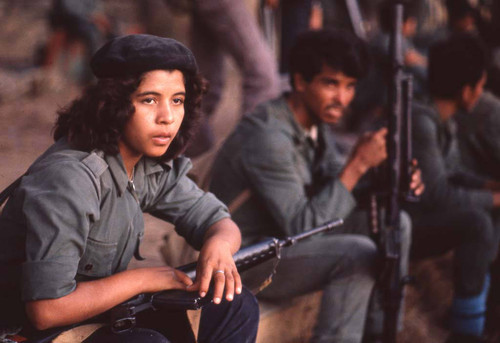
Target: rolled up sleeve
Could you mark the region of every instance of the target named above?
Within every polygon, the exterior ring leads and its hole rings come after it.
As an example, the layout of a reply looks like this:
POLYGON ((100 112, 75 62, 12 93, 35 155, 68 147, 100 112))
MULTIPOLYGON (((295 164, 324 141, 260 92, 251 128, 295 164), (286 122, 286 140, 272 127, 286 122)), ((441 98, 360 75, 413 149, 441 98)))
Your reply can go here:
POLYGON ((203 239, 206 232, 211 225, 220 220, 230 216, 227 207, 212 194, 203 191, 190 179, 186 175, 191 167, 191 162, 183 158, 175 160, 170 171, 161 175, 161 180, 154 183, 160 185, 154 200, 145 210, 156 217, 174 223, 176 232, 187 240, 186 241, 196 249, 200 249, 203 243, 203 239))
POLYGON ((79 261, 84 252, 91 221, 98 216, 99 206, 97 185, 91 172, 82 164, 77 161, 59 163, 34 171, 24 178, 20 188, 23 193, 23 215, 26 222, 27 231, 26 244, 26 260, 22 267, 22 276, 23 280, 22 299, 26 301, 62 297, 73 291, 77 285, 75 279, 79 261))

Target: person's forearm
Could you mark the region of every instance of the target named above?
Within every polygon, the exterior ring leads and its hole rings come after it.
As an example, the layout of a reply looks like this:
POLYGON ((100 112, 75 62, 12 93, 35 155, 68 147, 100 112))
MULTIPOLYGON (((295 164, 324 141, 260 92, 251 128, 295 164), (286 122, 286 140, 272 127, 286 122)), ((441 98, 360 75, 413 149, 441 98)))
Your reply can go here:
POLYGON ((140 268, 119 273, 97 280, 78 283, 74 291, 60 298, 54 299, 37 300, 26 303, 26 313, 35 327, 40 330, 81 322, 104 312, 138 294, 145 292, 156 292, 169 289, 183 289, 192 284, 191 279, 183 272, 167 266, 162 267, 140 268))
POLYGON ((225 218, 211 225, 206 233, 204 238, 204 242, 214 239, 220 240, 226 242, 230 248, 232 253, 236 253, 239 249, 241 245, 241 234, 237 226, 230 218, 225 218))
POLYGON ((371 168, 377 166, 387 158, 386 143, 385 137, 388 131, 387 128, 383 127, 376 131, 366 133, 359 138, 354 150, 341 173, 340 172, 339 179, 347 190, 352 191, 362 176, 371 168))
POLYGON ((68 295, 55 299, 51 299, 39 300, 26 303, 26 309, 28 316, 36 328, 40 330, 79 322, 90 318, 97 315, 130 298, 143 291, 143 279, 140 274, 142 270, 138 269, 119 273, 109 277, 93 281, 78 283, 76 289, 68 295))
POLYGON ((354 157, 346 163, 345 167, 341 172, 339 176, 339 180, 340 180, 347 190, 352 191, 361 178, 367 171, 369 169, 363 161, 356 157, 354 157))

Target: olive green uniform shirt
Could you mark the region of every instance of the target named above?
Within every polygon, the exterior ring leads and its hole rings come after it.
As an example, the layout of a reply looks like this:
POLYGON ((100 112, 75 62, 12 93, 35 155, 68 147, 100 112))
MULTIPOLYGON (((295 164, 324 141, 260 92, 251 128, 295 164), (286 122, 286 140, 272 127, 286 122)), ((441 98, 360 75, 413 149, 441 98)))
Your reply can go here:
POLYGON ((415 104, 413 108, 413 153, 419 164, 422 174, 422 178, 425 185, 425 190, 419 202, 410 206, 414 214, 421 212, 424 216, 426 211, 447 210, 452 210, 458 207, 470 207, 481 208, 491 210, 493 205, 492 192, 481 190, 484 180, 463 167, 457 139, 456 124, 452 118, 445 122, 441 121, 438 113, 435 108, 422 104, 415 104))
POLYGON ((357 204, 354 198, 337 177, 342 168, 338 151, 330 129, 324 124, 318 124, 318 139, 315 143, 296 121, 284 97, 259 105, 253 112, 245 117, 222 146, 214 163, 210 189, 217 197, 230 206, 241 201, 242 197, 245 193, 250 196, 231 215, 242 231, 244 244, 248 244, 265 236, 283 237, 299 233, 339 217, 345 218, 357 204))
POLYGON ((458 138, 464 165, 475 171, 491 178, 500 179, 500 98, 489 92, 485 91, 481 96, 473 110, 470 113, 463 111, 457 114, 456 119, 458 126, 458 138))
POLYGON ((131 187, 120 155, 112 156, 97 152, 88 153, 71 149, 63 139, 55 144, 34 163, 9 201, 0 217, 0 288, 4 300, 17 302, 62 297, 73 291, 78 281, 106 277, 126 269, 134 253, 138 256, 139 243, 144 234, 143 211, 174 224, 177 232, 196 248, 201 247, 204 234, 210 225, 229 215, 226 207, 211 194, 202 191, 185 175, 192 165, 188 159, 181 157, 165 164, 161 164, 149 158, 143 158, 135 167, 134 180, 135 190, 131 187))

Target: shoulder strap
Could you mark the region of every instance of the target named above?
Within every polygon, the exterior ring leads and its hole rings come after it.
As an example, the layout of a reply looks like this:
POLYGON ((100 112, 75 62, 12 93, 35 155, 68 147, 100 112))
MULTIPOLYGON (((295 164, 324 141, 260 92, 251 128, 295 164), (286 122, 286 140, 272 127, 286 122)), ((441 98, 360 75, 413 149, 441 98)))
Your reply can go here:
POLYGON ((0 206, 2 206, 5 201, 9 198, 20 183, 22 178, 25 174, 24 174, 21 176, 12 183, 0 193, 0 206))

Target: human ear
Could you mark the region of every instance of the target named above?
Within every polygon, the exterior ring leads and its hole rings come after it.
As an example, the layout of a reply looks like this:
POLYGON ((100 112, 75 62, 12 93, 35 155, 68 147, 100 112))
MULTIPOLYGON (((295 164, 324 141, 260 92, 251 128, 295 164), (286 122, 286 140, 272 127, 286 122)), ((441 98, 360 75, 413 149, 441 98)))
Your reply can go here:
POLYGON ((469 86, 471 85, 466 85, 462 88, 461 93, 461 103, 467 104, 470 101, 473 96, 473 87, 469 86))
POLYGON ((294 73, 293 76, 294 86, 295 90, 299 92, 303 92, 305 89, 307 83, 304 79, 302 75, 298 73, 294 73))
POLYGON ((402 31, 403 29, 403 35, 407 37, 410 37, 414 35, 416 31, 417 27, 417 19, 413 17, 409 17, 403 22, 403 26, 402 31))

